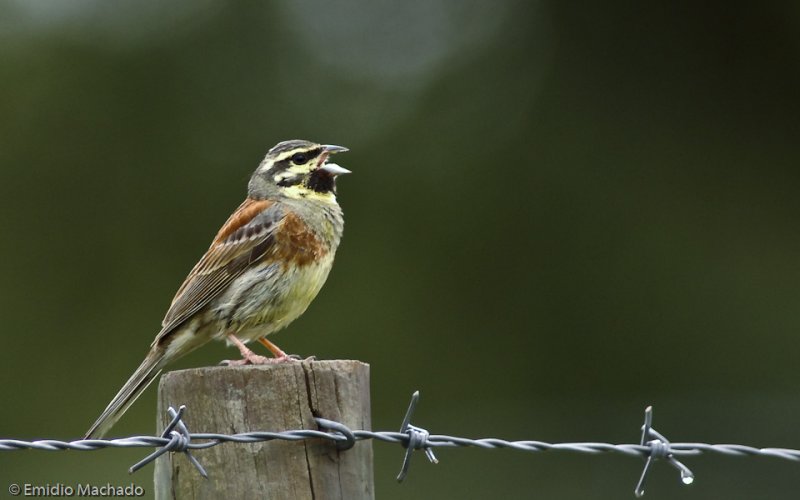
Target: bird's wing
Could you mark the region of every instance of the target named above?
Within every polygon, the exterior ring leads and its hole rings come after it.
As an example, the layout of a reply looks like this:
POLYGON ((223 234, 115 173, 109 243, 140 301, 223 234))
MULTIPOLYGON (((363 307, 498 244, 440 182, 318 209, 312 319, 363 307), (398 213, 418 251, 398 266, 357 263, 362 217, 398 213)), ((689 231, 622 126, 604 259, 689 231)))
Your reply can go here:
POLYGON ((152 344, 158 344, 163 338, 222 292, 233 280, 244 272, 250 264, 258 260, 274 246, 274 233, 282 225, 284 218, 283 210, 274 202, 267 200, 254 200, 248 198, 231 216, 218 233, 208 250, 192 270, 176 294, 162 324, 162 329, 152 344))

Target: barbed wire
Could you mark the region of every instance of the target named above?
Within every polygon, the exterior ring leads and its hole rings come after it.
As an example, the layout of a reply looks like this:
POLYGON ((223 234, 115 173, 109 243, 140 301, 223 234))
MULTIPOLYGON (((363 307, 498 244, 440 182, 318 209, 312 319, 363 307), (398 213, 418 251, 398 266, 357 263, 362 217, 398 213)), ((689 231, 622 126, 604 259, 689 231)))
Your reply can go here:
POLYGON ((171 420, 160 436, 137 436, 113 439, 92 439, 72 441, 46 440, 29 441, 10 439, 0 439, 0 452, 24 449, 54 451, 66 450, 89 451, 108 448, 125 448, 156 447, 155 451, 129 468, 129 472, 133 473, 167 452, 183 452, 203 477, 208 478, 206 471, 190 451, 209 448, 228 442, 241 443, 255 443, 275 440, 292 441, 319 439, 332 441, 341 451, 352 448, 358 441, 373 440, 402 445, 406 449, 400 471, 396 479, 400 483, 407 476, 413 451, 422 449, 431 463, 439 463, 433 452, 433 448, 473 447, 485 449, 507 448, 528 452, 562 451, 589 454, 615 453, 644 458, 646 462, 634 490, 635 497, 644 495, 644 484, 655 460, 664 460, 680 472, 681 481, 687 485, 694 481, 694 474, 677 458, 710 453, 732 456, 761 456, 800 461, 800 450, 784 448, 760 448, 736 444, 712 444, 695 442, 673 443, 652 427, 653 411, 651 406, 646 407, 639 444, 617 444, 598 442, 571 442, 553 443, 532 440, 512 441, 496 438, 483 438, 475 439, 445 435, 431 434, 426 430, 410 423, 419 401, 419 391, 413 394, 399 432, 383 431, 352 430, 342 423, 322 418, 314 418, 320 430, 302 429, 277 432, 250 432, 235 434, 191 433, 181 419, 187 407, 181 406, 177 411, 171 407, 167 410, 171 420))

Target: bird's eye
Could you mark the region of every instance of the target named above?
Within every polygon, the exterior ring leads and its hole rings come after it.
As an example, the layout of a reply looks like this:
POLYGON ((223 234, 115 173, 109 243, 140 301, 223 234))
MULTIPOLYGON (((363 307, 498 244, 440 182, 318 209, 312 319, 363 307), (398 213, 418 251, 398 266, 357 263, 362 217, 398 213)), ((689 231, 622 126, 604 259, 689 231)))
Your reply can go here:
POLYGON ((305 154, 301 153, 295 153, 291 158, 292 163, 296 165, 301 165, 306 163, 307 161, 307 157, 305 154))

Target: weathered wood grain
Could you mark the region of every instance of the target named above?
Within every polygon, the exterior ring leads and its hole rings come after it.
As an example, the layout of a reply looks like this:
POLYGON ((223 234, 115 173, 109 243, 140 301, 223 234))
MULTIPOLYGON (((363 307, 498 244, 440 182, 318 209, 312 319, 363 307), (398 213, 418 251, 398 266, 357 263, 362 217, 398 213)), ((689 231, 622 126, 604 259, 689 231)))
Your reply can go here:
MULTIPOLYGON (((309 361, 258 366, 230 367, 209 367, 170 372, 162 376, 159 387, 158 412, 159 430, 167 424, 166 408, 187 405, 184 420, 191 432, 212 432, 230 434, 254 431, 280 431, 294 429, 317 429, 314 416, 340 421, 352 429, 370 429, 369 365, 357 361, 340 360, 336 361, 309 361)), ((331 441, 307 440, 298 442, 275 441, 250 444, 227 444, 192 452, 208 471, 209 479, 203 479, 182 454, 168 454, 156 461, 155 486, 156 499, 326 499, 374 499, 371 443, 363 440, 350 450, 338 451, 331 441)))

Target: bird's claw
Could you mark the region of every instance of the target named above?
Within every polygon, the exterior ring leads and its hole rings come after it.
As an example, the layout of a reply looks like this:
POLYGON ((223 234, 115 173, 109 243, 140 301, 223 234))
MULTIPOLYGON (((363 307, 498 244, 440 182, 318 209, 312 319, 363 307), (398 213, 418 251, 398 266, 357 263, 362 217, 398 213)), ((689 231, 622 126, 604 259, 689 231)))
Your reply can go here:
POLYGON ((238 360, 223 360, 218 364, 221 366, 236 366, 259 365, 276 364, 292 362, 298 362, 302 360, 300 356, 296 355, 289 355, 280 357, 270 358, 254 354, 238 360))

